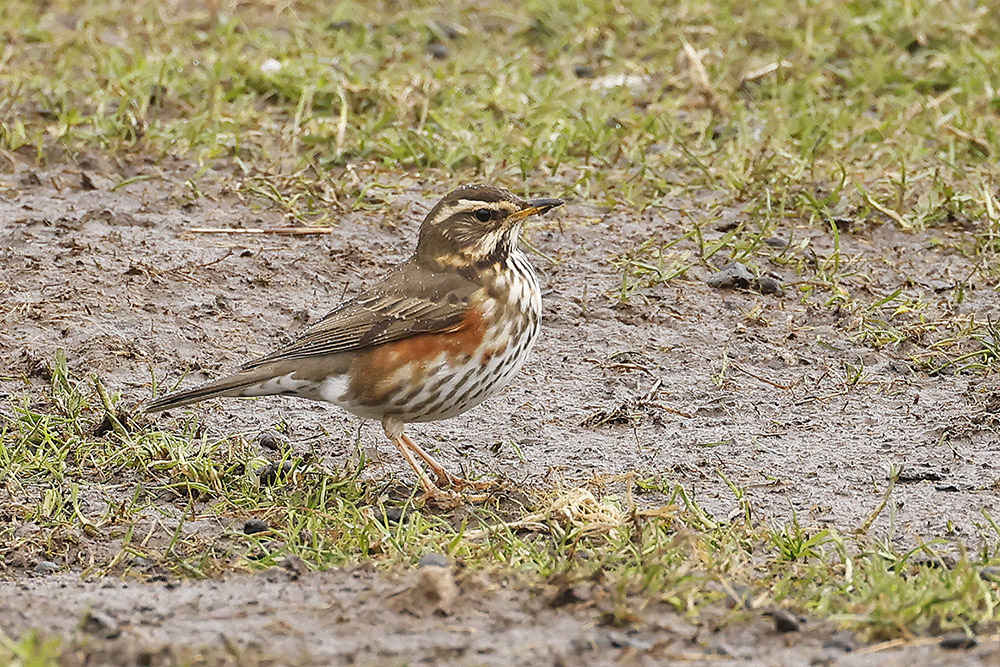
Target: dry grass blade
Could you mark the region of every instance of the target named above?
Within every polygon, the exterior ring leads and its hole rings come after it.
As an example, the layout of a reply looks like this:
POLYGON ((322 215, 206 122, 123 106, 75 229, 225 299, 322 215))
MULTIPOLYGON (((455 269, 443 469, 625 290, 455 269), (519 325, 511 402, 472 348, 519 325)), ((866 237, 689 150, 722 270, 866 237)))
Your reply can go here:
POLYGON ((575 488, 557 492, 545 508, 514 521, 466 532, 465 537, 471 540, 480 540, 497 531, 559 532, 563 534, 573 531, 586 535, 608 534, 625 527, 630 519, 629 514, 614 504, 597 499, 591 491, 585 488, 575 488))

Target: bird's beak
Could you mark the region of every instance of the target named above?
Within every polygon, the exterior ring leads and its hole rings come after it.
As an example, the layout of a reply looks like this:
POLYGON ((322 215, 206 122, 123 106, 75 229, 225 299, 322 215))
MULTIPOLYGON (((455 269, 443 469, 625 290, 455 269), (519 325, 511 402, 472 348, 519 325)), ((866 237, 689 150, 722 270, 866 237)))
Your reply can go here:
POLYGON ((555 198, 544 198, 529 201, 526 207, 512 214, 508 218, 508 222, 518 222, 530 216, 538 214, 543 214, 552 209, 564 204, 563 200, 555 198))

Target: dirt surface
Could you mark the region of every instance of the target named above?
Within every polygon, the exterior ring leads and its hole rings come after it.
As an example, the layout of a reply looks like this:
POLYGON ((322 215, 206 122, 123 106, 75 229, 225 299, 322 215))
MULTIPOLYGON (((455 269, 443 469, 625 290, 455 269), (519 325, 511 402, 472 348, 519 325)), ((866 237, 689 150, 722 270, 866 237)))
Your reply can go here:
POLYGON ((661 664, 665 661, 719 665, 831 664, 861 667, 877 657, 881 665, 933 664, 995 664, 1000 645, 992 641, 964 651, 941 651, 935 639, 914 647, 877 646, 874 652, 858 646, 853 638, 826 625, 804 622, 797 632, 778 634, 773 617, 750 611, 737 622, 717 625, 710 621, 724 614, 709 612, 698 627, 655 605, 644 610, 641 622, 625 630, 597 623, 600 599, 565 607, 553 606, 551 592, 528 589, 518 581, 482 575, 458 576, 456 599, 442 606, 438 583, 427 572, 444 569, 431 566, 392 578, 363 570, 304 574, 282 569, 223 580, 140 583, 111 580, 83 583, 70 574, 6 585, 0 620, 6 628, 41 627, 74 638, 80 665, 88 655, 91 663, 160 664, 171 662, 254 664, 322 664, 395 665, 433 663, 473 665, 553 665, 661 664))
MULTIPOLYGON (((682 280, 637 290, 626 303, 618 298, 623 274, 610 260, 652 238, 672 239, 682 234, 714 195, 703 200, 675 201, 640 215, 570 203, 529 231, 531 242, 557 263, 534 256, 544 287, 545 327, 533 357, 511 388, 469 413, 445 422, 411 427, 410 432, 453 466, 504 476, 533 487, 597 479, 620 485, 621 475, 658 476, 684 485, 708 512, 724 518, 739 507, 720 471, 764 514, 853 531, 880 504, 892 463, 916 472, 901 481, 871 531, 905 543, 930 536, 952 537, 973 550, 980 545, 982 511, 1000 515, 997 429, 1000 391, 988 377, 913 372, 904 349, 875 349, 858 340, 856 316, 803 304, 793 284, 778 295, 708 287, 712 266, 697 266, 682 280), (846 369, 863 366, 862 382, 845 382, 846 369)), ((370 189, 371 210, 347 213, 328 236, 191 234, 194 227, 271 227, 287 224, 280 212, 237 196, 229 174, 209 174, 198 182, 205 197, 194 198, 184 180, 195 170, 184 165, 150 168, 146 178, 112 191, 121 174, 86 166, 36 171, 23 168, 0 179, 0 364, 5 376, 33 378, 61 347, 74 374, 95 374, 137 404, 150 396, 150 370, 164 385, 192 385, 277 346, 411 252, 421 217, 448 187, 404 181, 400 189, 370 189)), ((399 580, 361 571, 290 576, 285 573, 186 583, 82 582, 71 574, 0 584, 0 622, 9 636, 40 626, 125 650, 153 653, 177 637, 214 655, 277 662, 349 660, 364 664, 448 657, 466 665, 592 661, 672 655, 719 664, 806 664, 813 658, 865 665, 864 656, 823 649, 833 630, 779 637, 765 618, 723 632, 724 648, 713 653, 699 630, 654 609, 634 640, 595 625, 592 610, 550 610, 536 591, 487 579, 462 580, 459 601, 449 615, 400 612, 384 594, 412 585, 413 572, 399 580), (109 613, 119 634, 104 639, 79 628, 90 607, 109 613)), ((931 304, 920 316, 929 319, 956 312, 983 319, 1000 305, 993 287, 977 284, 973 263, 947 246, 962 241, 940 233, 902 233, 889 223, 844 230, 839 252, 857 271, 845 289, 887 295, 899 288, 931 304), (961 286, 964 301, 949 298, 961 286)), ((197 408, 210 430, 252 432, 286 420, 293 445, 335 465, 353 455, 358 421, 328 405, 277 398, 209 403, 197 408)), ((968 664, 997 658, 996 644, 958 655, 929 646, 881 652, 884 663, 968 664)), ((362 427, 362 444, 374 459, 369 475, 409 474, 373 422, 362 427)), ((816 253, 833 251, 831 235, 789 220, 780 237, 809 240, 816 253)), ((803 279, 786 267, 763 265, 789 284, 803 279)), ((25 389, 18 379, 0 382, 0 397, 25 389)))

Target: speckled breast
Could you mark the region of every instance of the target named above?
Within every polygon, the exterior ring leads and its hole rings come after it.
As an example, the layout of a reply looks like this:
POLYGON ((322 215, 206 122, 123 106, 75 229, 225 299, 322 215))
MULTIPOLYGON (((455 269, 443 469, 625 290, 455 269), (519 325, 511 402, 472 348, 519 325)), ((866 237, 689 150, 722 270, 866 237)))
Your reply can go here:
POLYGON ((358 356, 353 363, 343 391, 334 402, 360 416, 379 418, 395 416, 406 422, 434 421, 460 414, 493 395, 509 383, 522 367, 538 335, 541 311, 540 289, 535 274, 521 252, 508 258, 508 270, 493 269, 481 276, 483 287, 474 297, 473 306, 459 325, 448 331, 421 334, 373 348, 358 356))

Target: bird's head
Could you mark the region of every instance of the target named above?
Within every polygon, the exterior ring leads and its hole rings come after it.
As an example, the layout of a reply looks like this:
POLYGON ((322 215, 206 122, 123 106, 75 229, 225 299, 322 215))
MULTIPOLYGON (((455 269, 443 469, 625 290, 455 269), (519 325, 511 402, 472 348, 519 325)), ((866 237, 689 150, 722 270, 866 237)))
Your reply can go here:
POLYGON ((454 190, 441 199, 427 215, 421 226, 417 252, 417 259, 437 265, 476 265, 503 261, 515 250, 522 223, 529 216, 543 213, 564 203, 559 199, 539 199, 528 201, 505 189, 482 185, 467 185, 454 190))

